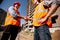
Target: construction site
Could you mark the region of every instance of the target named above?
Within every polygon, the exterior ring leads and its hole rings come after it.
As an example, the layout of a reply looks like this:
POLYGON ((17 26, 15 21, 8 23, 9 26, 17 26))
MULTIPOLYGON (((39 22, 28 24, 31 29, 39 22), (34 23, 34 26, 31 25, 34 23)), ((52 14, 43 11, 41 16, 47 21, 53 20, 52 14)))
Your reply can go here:
MULTIPOLYGON (((23 30, 22 28, 21 32, 19 32, 16 38, 16 40, 34 40, 34 27, 32 27, 32 21, 29 21, 25 22, 23 25, 22 23, 23 30)), ((56 21, 52 26, 52 28, 49 28, 51 34, 52 40, 60 40, 60 7, 59 7, 53 16, 56 15, 58 15, 58 18, 54 21, 56 21)), ((27 9, 26 16, 30 16, 28 17, 32 18, 34 10, 34 8, 37 6, 32 4, 32 0, 27 0, 28 6, 27 4, 27 9)), ((1 20, 0 25, 4 24, 4 21, 7 13, 6 12, 6 11, 0 8, 0 22, 1 20), (2 14, 1 15, 1 13, 2 13, 2 14), (2 18, 1 19, 1 17, 2 17, 2 18)), ((0 39, 1 39, 3 32, 3 28, 2 30, 0 26, 0 32, 1 30, 0 35, 0 39)), ((43 0, 41 0, 41 1, 42 1, 43 0)), ((59 1, 60 1, 60 0, 59 0, 59 1)))

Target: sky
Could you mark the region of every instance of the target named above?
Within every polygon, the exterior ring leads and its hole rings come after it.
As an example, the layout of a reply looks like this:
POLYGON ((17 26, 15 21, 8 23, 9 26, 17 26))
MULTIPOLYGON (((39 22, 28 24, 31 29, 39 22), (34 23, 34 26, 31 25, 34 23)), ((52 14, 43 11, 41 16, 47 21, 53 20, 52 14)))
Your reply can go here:
MULTIPOLYGON (((26 16, 26 12, 27 6, 27 0, 2 0, 4 1, 0 4, 0 8, 1 8, 6 11, 7 11, 8 8, 13 5, 13 3, 17 1, 18 2, 20 2, 21 6, 19 9, 19 11, 22 16, 26 16)), ((23 24, 25 22, 22 18, 21 23, 23 24)))

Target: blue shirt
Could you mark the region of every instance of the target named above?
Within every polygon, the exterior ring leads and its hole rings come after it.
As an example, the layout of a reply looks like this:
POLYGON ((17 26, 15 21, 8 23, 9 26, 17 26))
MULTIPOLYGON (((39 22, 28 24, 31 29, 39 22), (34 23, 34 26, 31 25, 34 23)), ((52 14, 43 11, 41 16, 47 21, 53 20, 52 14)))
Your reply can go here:
POLYGON ((10 6, 8 10, 11 16, 16 17, 18 16, 13 9, 13 6, 10 6))

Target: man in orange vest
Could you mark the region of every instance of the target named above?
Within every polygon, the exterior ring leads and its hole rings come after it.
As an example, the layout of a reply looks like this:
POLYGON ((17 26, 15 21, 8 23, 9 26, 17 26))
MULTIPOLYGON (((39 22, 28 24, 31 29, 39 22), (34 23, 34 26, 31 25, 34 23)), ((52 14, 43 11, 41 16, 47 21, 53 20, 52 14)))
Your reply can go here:
POLYGON ((25 19, 25 17, 20 15, 19 11, 18 10, 20 6, 20 3, 19 2, 14 2, 14 4, 13 4, 14 5, 8 8, 8 11, 7 11, 7 16, 6 16, 5 24, 4 25, 6 28, 1 39, 1 40, 8 40, 8 38, 10 37, 10 40, 15 40, 16 37, 18 33, 18 30, 20 27, 19 27, 21 22, 20 21, 21 21, 21 17, 22 19, 25 19), (11 37, 10 36, 11 36, 11 37))
MULTIPOLYGON (((51 40, 51 36, 49 31, 49 27, 52 27, 51 16, 53 13, 53 11, 54 13, 57 8, 58 8, 57 1, 58 0, 45 0, 40 3, 39 4, 38 0, 37 1, 36 3, 38 4, 35 9, 33 17, 33 25, 35 27, 34 36, 34 40, 51 40)), ((32 20, 31 18, 27 18, 27 20, 32 20)))
POLYGON ((45 0, 43 1, 37 5, 36 10, 35 8, 35 12, 33 18, 33 23, 35 27, 34 38, 34 40, 52 40, 51 37, 51 33, 50 35, 49 28, 47 27, 52 27, 51 16, 58 6, 57 4, 57 0, 45 0))

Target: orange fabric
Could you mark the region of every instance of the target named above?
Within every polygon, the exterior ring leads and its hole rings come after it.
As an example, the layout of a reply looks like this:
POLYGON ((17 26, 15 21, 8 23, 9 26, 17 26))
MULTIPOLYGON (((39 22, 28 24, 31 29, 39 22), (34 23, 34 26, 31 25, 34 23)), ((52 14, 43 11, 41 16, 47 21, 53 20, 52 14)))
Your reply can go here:
POLYGON ((52 23, 50 19, 50 22, 48 19, 45 23, 49 26, 50 29, 52 27, 52 23))
POLYGON ((42 2, 38 5, 37 6, 35 9, 33 17, 33 25, 36 26, 40 26, 44 24, 46 24, 50 27, 52 27, 52 23, 51 20, 45 20, 47 21, 42 24, 38 22, 40 21, 37 21, 41 18, 43 18, 47 15, 48 11, 47 13, 46 10, 44 7, 42 2))
POLYGON ((13 16, 10 15, 8 11, 7 14, 7 16, 6 17, 4 26, 12 24, 13 25, 19 26, 20 24, 20 18, 14 19, 13 16))
POLYGON ((14 25, 18 26, 20 23, 18 22, 19 21, 13 20, 10 22, 14 25))

